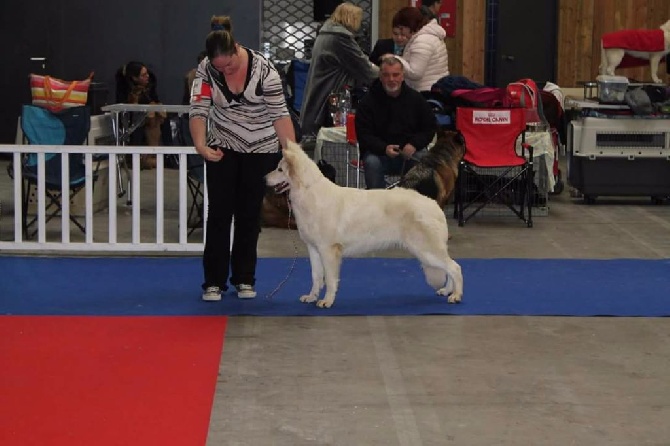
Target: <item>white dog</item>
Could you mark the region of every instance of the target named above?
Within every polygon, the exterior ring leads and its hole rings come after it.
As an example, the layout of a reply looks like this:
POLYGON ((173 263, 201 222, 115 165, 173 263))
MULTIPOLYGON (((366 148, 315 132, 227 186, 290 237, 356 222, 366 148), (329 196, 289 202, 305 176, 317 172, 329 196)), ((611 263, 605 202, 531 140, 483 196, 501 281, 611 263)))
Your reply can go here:
POLYGON ((312 285, 310 293, 299 298, 303 302, 316 302, 317 306, 329 308, 333 305, 338 287, 342 255, 361 254, 372 250, 399 246, 405 248, 420 260, 428 283, 436 290, 438 295, 448 296, 448 303, 456 303, 461 301, 463 290, 463 280, 460 266, 449 256, 447 248, 448 230, 445 215, 435 201, 412 190, 397 188, 389 190, 362 190, 338 186, 327 179, 315 164, 296 143, 289 142, 277 169, 266 176, 267 185, 276 187, 287 183, 290 187, 290 201, 300 235, 308 248, 312 273, 312 285), (325 279, 326 292, 323 300, 318 300, 325 279))
POLYGON ((599 69, 601 75, 613 75, 616 68, 634 67, 649 64, 652 78, 654 83, 663 83, 658 75, 658 67, 661 59, 670 52, 670 20, 657 29, 647 30, 626 30, 603 34, 601 41, 601 63, 599 69))

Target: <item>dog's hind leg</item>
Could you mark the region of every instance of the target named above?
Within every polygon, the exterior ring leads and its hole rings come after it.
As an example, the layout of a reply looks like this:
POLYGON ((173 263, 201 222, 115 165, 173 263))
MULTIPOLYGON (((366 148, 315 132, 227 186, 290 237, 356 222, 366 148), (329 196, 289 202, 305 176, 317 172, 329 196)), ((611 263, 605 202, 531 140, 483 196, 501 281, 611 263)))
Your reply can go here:
POLYGON ((312 287, 309 293, 300 297, 300 301, 304 303, 311 303, 317 300, 324 283, 324 270, 318 250, 312 244, 308 244, 308 249, 310 261, 312 281, 312 287))
POLYGON ((437 291, 437 295, 448 296, 448 303, 457 303, 461 302, 463 293, 463 280, 462 271, 460 265, 449 257, 447 257, 446 264, 447 274, 449 278, 449 284, 437 291))
POLYGON ((446 252, 446 247, 444 252, 437 254, 433 248, 433 252, 423 252, 416 254, 421 262, 427 280, 430 285, 437 290, 437 294, 443 296, 448 296, 448 303, 458 303, 462 301, 463 287, 463 280, 461 268, 446 252), (446 278, 448 278, 448 282, 446 283, 446 278))
POLYGON ((317 306, 321 308, 329 308, 333 305, 337 291, 339 282, 340 270, 342 259, 342 246, 338 244, 327 246, 319 247, 319 253, 321 257, 325 277, 326 291, 324 299, 317 301, 317 306))
POLYGON ((437 291, 437 295, 448 296, 448 303, 457 303, 461 301, 463 292, 463 280, 461 268, 448 254, 447 244, 448 230, 438 233, 430 227, 423 227, 419 225, 412 228, 403 244, 421 263, 428 283, 437 291), (448 276, 448 282, 445 281, 448 276))
POLYGON ((445 285, 448 278, 445 270, 441 268, 436 268, 423 264, 421 264, 427 282, 430 286, 436 290, 442 289, 445 285))

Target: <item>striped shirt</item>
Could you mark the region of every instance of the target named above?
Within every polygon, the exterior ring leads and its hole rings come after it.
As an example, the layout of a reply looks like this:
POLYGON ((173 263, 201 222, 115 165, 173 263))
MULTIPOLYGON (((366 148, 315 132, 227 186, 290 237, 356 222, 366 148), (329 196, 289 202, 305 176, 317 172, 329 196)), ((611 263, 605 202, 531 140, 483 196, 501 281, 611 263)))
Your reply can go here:
POLYGON ((273 124, 278 119, 289 115, 286 104, 280 77, 275 67, 259 53, 247 48, 242 48, 248 52, 250 68, 247 73, 244 89, 240 94, 233 94, 228 88, 223 74, 216 70, 206 58, 199 64, 191 91, 190 108, 189 116, 207 119, 208 123, 207 142, 208 146, 218 146, 245 153, 271 153, 279 151, 279 143, 273 124))

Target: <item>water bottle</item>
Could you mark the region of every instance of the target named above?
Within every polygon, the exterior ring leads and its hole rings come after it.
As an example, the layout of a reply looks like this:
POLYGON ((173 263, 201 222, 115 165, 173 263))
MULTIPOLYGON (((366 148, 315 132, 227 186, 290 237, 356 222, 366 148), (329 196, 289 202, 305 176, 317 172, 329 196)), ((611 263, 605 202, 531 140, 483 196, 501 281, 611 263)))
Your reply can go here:
POLYGON ((345 85, 342 93, 340 97, 339 117, 340 119, 339 125, 344 127, 346 124, 347 116, 352 109, 352 105, 351 94, 349 87, 345 85))
POLYGON ((264 42, 263 45, 262 51, 263 55, 266 59, 270 60, 271 56, 271 46, 270 42, 264 42))

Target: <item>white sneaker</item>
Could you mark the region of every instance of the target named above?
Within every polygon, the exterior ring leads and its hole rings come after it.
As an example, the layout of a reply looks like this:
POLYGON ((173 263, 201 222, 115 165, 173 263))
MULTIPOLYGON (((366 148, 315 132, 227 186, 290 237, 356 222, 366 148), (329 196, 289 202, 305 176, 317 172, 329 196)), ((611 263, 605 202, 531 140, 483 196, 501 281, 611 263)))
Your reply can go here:
POLYGON ((252 285, 244 284, 240 284, 236 286, 238 298, 245 299, 255 298, 257 294, 253 286, 252 285))
POLYGON ((220 301, 221 299, 221 290, 219 287, 215 286, 211 286, 206 288, 202 295, 202 300, 207 301, 220 301))

